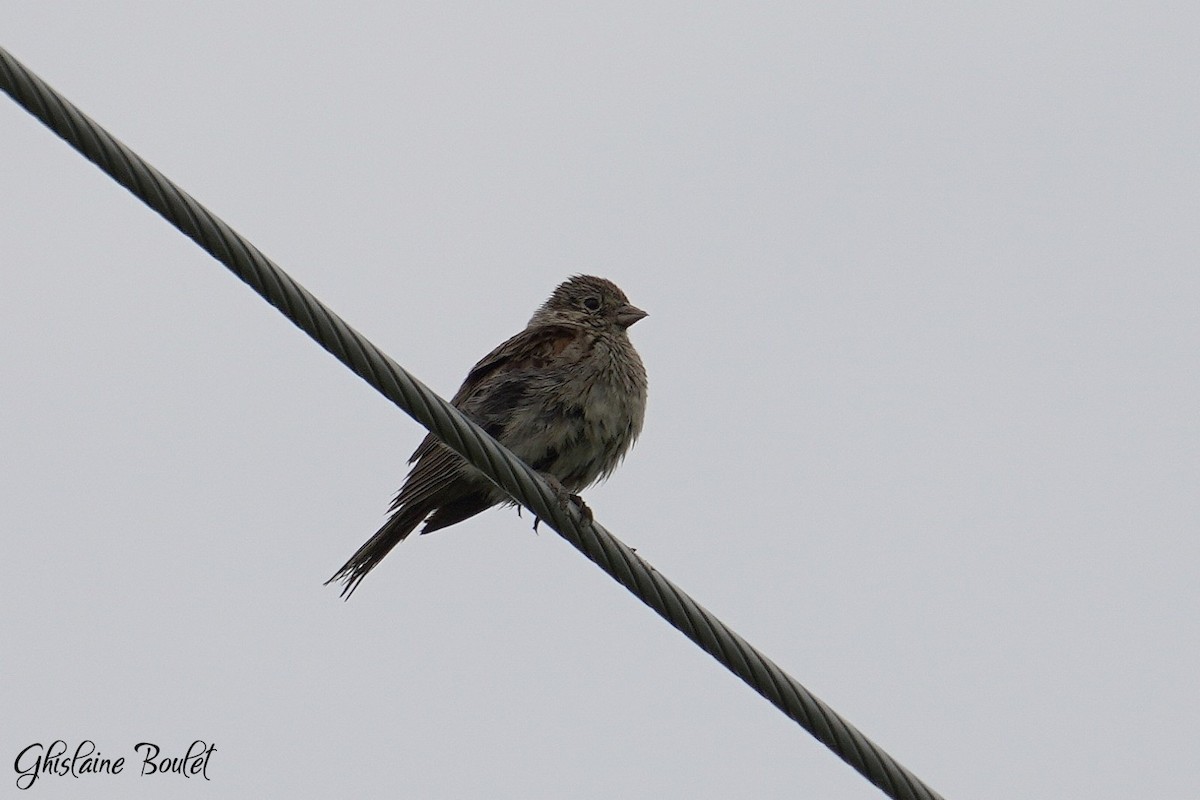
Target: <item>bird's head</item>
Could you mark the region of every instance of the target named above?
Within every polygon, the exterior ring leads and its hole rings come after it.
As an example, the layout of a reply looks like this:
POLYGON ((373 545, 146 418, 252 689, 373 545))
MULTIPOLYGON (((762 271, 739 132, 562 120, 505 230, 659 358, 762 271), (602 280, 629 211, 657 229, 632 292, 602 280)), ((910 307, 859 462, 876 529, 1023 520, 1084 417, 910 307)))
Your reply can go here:
POLYGON ((623 331, 641 319, 647 316, 646 312, 629 303, 628 299, 621 289, 607 279, 585 275, 576 275, 559 285, 550 297, 538 310, 530 320, 530 324, 550 324, 564 322, 574 324, 583 324, 600 329, 611 328, 623 331))

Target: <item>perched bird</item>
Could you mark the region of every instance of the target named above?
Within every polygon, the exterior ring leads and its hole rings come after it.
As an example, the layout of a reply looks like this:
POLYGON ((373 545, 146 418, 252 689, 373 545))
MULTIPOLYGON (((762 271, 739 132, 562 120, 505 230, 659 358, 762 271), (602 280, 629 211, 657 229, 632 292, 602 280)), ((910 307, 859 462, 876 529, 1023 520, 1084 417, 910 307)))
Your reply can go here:
MULTIPOLYGON (((525 329, 496 348, 473 367, 451 403, 536 470, 544 474, 557 489, 572 494, 609 475, 621 461, 642 429, 647 390, 646 372, 626 330, 645 316, 614 283, 602 278, 578 275, 560 284, 530 320, 525 329)), ((423 521, 422 535, 457 523, 511 499, 478 471, 431 434, 427 435, 409 460, 413 468, 390 506, 390 518, 328 582, 343 581, 342 595, 348 598, 370 570, 423 521)))

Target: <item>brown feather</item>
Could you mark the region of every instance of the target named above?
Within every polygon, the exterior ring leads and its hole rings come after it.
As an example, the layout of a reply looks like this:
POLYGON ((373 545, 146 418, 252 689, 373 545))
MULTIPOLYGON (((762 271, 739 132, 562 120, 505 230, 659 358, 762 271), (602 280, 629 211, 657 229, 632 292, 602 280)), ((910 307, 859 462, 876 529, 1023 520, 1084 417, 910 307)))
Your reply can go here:
MULTIPOLYGON (((645 370, 625 331, 646 313, 632 306, 616 285, 599 277, 577 276, 560 285, 522 331, 495 348, 472 368, 451 402, 485 430, 566 490, 575 492, 611 473, 641 430, 646 392, 645 370)), ((391 517, 329 581, 344 580, 343 596, 349 596, 367 573, 424 520, 422 534, 453 525, 508 499, 504 493, 430 433, 425 437, 409 459, 412 470, 390 505, 391 517)))

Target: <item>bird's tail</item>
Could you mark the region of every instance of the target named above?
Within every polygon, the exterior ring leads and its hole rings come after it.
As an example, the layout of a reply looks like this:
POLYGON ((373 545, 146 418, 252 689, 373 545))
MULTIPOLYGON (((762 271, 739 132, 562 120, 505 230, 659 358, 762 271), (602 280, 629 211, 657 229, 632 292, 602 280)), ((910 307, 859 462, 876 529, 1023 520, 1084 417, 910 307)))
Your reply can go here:
POLYGON ((420 506, 397 509, 384 525, 353 554, 350 558, 324 585, 339 581, 344 584, 340 595, 347 600, 363 579, 399 542, 406 538, 429 513, 429 507, 420 506))

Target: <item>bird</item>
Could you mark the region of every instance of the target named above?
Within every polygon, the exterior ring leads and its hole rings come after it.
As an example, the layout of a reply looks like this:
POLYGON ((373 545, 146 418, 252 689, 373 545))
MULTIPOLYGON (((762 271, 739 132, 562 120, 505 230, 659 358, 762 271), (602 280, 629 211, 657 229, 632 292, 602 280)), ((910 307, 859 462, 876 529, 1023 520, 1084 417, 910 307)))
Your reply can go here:
MULTIPOLYGON (((627 333, 629 328, 648 314, 630 303, 624 292, 609 279, 577 274, 558 285, 530 319, 524 329, 495 348, 472 368, 451 403, 548 480, 557 493, 578 501, 585 516, 591 515, 576 493, 613 473, 642 431, 648 386, 645 368, 627 333)), ((342 597, 348 599, 366 575, 399 543, 423 523, 421 535, 454 525, 499 504, 513 505, 511 498, 430 432, 408 460, 412 468, 390 505, 388 519, 327 582, 342 581, 342 597)))

